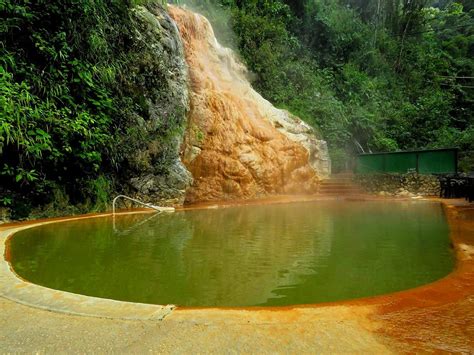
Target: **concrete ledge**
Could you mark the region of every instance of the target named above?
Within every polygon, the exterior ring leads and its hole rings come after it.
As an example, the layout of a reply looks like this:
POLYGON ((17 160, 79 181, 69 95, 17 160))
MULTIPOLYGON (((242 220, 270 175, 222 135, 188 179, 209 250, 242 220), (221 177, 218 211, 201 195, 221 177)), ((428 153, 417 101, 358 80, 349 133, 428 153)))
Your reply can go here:
MULTIPOLYGON (((0 232, 0 296, 18 303, 33 307, 51 311, 83 316, 90 316, 104 318, 135 320, 151 320, 160 321, 170 314, 175 307, 174 305, 156 305, 118 301, 114 300, 86 296, 63 291, 56 290, 30 283, 23 280, 15 274, 9 263, 5 258, 6 246, 7 240, 17 232, 42 225, 47 224, 80 219, 84 217, 62 219, 59 221, 52 221, 40 222, 22 226, 8 228, 0 232)), ((94 216, 87 216, 87 218, 94 218, 108 216, 106 215, 98 215, 94 216)))

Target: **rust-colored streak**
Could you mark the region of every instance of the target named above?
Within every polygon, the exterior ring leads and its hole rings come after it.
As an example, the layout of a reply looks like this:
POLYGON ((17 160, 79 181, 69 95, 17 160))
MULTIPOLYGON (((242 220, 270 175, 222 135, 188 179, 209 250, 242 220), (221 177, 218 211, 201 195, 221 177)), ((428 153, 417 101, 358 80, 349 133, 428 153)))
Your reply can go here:
POLYGON ((409 353, 430 351, 437 352, 457 352, 472 353, 474 349, 474 207, 449 206, 445 208, 451 230, 451 237, 457 254, 458 264, 456 270, 448 276, 437 282, 411 290, 375 298, 371 300, 359 300, 365 304, 370 303, 377 305, 376 314, 371 318, 381 325, 377 333, 395 341, 391 344, 400 352, 409 353))
POLYGON ((10 263, 11 261, 11 240, 9 239, 8 238, 5 244, 5 247, 4 258, 6 261, 10 263))
POLYGON ((184 46, 186 59, 189 68, 190 86, 190 110, 187 129, 182 148, 182 160, 194 177, 194 184, 186 193, 186 203, 192 203, 217 200, 242 199, 251 199, 271 194, 310 193, 316 191, 319 179, 309 163, 308 151, 300 144, 291 140, 277 129, 267 117, 278 111, 252 89, 245 76, 246 69, 230 50, 219 45, 216 40, 209 22, 202 16, 181 8, 169 6, 170 14, 178 25, 184 46))
MULTIPOLYGON (((460 201, 440 200, 444 205, 451 232, 451 237, 457 258, 457 266, 455 271, 439 281, 413 289, 390 294, 347 301, 280 307, 230 307, 218 309, 243 310, 258 312, 274 312, 281 317, 285 314, 294 312, 298 309, 345 306, 349 307, 355 311, 359 309, 372 309, 367 315, 371 323, 367 326, 378 335, 378 340, 400 353, 441 352, 474 353, 474 205, 454 206, 460 201)), ((186 312, 192 310, 206 309, 204 307, 179 307, 177 312, 186 312)))

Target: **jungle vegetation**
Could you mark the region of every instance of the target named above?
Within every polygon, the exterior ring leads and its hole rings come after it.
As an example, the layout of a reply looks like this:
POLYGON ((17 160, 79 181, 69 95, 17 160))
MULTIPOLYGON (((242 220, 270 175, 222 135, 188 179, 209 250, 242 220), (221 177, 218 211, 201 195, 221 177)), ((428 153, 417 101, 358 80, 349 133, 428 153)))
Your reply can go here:
MULTIPOLYGON (((0 205, 11 209, 13 218, 35 217, 101 210, 108 204, 113 193, 119 191, 120 179, 135 168, 128 158, 149 140, 140 126, 153 115, 150 103, 162 100, 165 106, 170 99, 168 73, 165 59, 155 55, 150 49, 154 42, 147 44, 144 25, 132 10, 140 2, 131 0, 0 0, 0 135, 0 205)), ((176 135, 181 133, 185 122, 184 108, 181 113, 173 116, 171 112, 154 128, 161 141, 161 146, 153 148, 163 153, 159 156, 161 165, 167 164, 167 147, 176 135)), ((145 4, 151 9, 157 5, 151 2, 145 4)), ((159 166, 161 170, 166 171, 166 166, 159 166)))
MULTIPOLYGON (((458 147, 464 155, 460 166, 465 170, 473 170, 474 131, 473 118, 474 80, 474 2, 470 0, 199 0, 188 0, 188 4, 208 17, 212 22, 220 41, 236 50, 252 72, 253 86, 266 98, 279 107, 288 109, 315 127, 328 142, 335 170, 343 170, 353 153, 443 147, 458 147)), ((124 165, 125 148, 116 143, 124 140, 133 115, 144 114, 143 99, 136 81, 145 81, 145 76, 133 75, 141 51, 129 42, 135 26, 129 12, 139 0, 0 0, 0 188, 0 206, 11 207, 15 219, 29 215, 34 207, 54 204, 53 209, 75 208, 84 211, 103 208, 115 186, 114 181, 124 165)), ((162 127, 163 143, 183 125, 177 121, 175 125, 162 127)), ((156 80, 148 85, 161 86, 160 80, 156 80)))
POLYGON ((474 111, 474 1, 382 0, 250 0, 189 0, 190 5, 206 14, 211 20, 221 41, 237 49, 254 75, 254 85, 260 93, 279 107, 286 108, 317 128, 329 144, 335 171, 343 169, 354 153, 449 147, 458 147, 461 152, 461 169, 474 171, 474 111), (232 25, 229 32, 227 21, 232 25))

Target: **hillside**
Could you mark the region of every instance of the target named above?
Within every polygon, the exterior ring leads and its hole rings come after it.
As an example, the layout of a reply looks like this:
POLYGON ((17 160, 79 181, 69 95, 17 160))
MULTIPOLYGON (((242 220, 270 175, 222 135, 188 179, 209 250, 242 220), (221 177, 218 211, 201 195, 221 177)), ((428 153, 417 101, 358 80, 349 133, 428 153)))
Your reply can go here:
MULTIPOLYGON (((181 204, 193 179, 181 162, 180 151, 190 110, 189 81, 184 52, 176 25, 160 4, 144 1, 77 1, 61 0, 36 2, 3 0, 0 5, 2 15, 0 57, 0 208, 7 208, 13 219, 105 210, 114 194, 125 193, 166 204, 181 204)), ((353 155, 362 152, 445 147, 458 147, 461 152, 460 169, 473 171, 474 131, 473 121, 474 25, 474 6, 470 1, 339 0, 285 1, 189 0, 187 6, 207 16, 219 41, 236 52, 249 70, 245 75, 259 95, 277 107, 288 111, 304 120, 315 134, 327 141, 334 171, 344 170, 353 155)))
POLYGON ((253 84, 260 93, 279 107, 286 108, 319 129, 329 145, 334 170, 342 169, 353 153, 448 147, 458 147, 461 151, 460 167, 466 171, 474 169, 473 153, 474 147, 473 109, 474 87, 474 3, 470 1, 384 0, 320 0, 252 1, 230 0, 187 0, 188 5, 204 14, 213 22, 219 40, 238 49, 253 74, 253 84))

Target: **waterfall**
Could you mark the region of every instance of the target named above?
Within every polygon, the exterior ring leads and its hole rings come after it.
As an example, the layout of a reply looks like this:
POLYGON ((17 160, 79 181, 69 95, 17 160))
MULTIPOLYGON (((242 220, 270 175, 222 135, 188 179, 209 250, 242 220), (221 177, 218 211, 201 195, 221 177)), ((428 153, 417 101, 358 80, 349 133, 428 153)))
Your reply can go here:
POLYGON ((316 192, 320 179, 328 176, 330 167, 326 142, 317 139, 312 128, 298 118, 285 111, 276 108, 253 89, 247 77, 249 72, 233 51, 220 45, 214 35, 212 27, 205 17, 180 7, 169 6, 170 15, 177 24, 183 42, 189 73, 190 107, 187 130, 181 150, 182 160, 194 177, 194 184, 186 193, 186 201, 190 203, 213 200, 258 198, 272 194, 307 194, 316 192))

